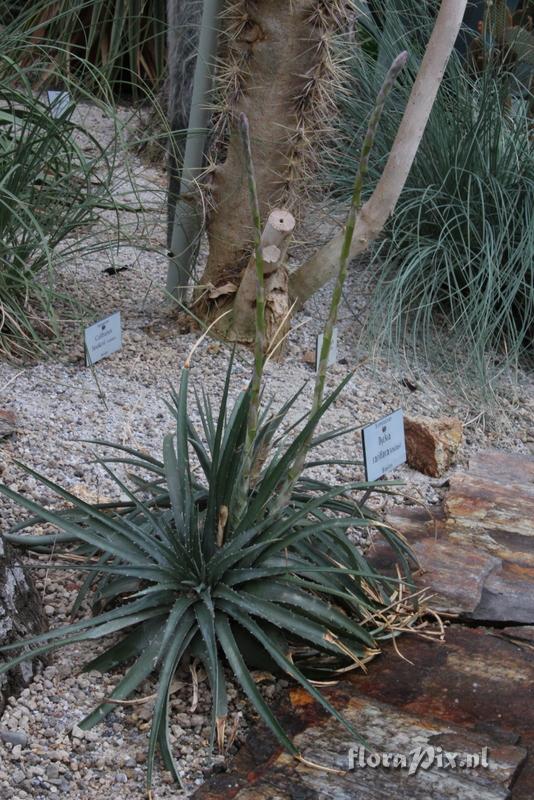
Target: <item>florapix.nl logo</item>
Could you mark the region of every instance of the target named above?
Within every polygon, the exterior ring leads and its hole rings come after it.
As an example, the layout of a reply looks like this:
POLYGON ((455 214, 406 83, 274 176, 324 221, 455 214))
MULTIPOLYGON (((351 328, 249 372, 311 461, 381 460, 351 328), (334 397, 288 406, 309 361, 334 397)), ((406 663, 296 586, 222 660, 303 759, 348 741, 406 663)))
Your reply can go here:
POLYGON ((443 748, 426 745, 417 747, 407 753, 370 751, 363 747, 357 746, 350 748, 348 752, 348 770, 366 768, 374 769, 381 767, 392 769, 406 770, 409 775, 415 775, 420 769, 427 770, 434 768, 452 770, 460 770, 485 769, 489 768, 489 751, 486 746, 476 753, 464 753, 444 750, 443 748))

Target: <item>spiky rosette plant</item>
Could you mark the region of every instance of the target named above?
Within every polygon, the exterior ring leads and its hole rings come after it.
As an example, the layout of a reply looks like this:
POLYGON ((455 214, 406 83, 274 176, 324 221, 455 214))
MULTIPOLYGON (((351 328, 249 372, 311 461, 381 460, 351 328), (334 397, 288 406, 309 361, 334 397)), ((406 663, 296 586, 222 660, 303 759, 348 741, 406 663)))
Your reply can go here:
MULTIPOLYGON (((402 600, 403 581, 380 575, 366 560, 349 535, 377 523, 347 494, 367 488, 362 482, 332 487, 302 474, 286 507, 272 514, 278 491, 301 443, 338 396, 343 384, 331 394, 296 437, 279 432, 295 397, 276 414, 263 416, 254 441, 250 487, 244 508, 240 494, 247 465, 246 438, 251 389, 240 394, 232 409, 228 405, 230 369, 217 418, 206 400, 198 402, 202 431, 198 431, 188 413, 188 369, 183 371, 179 393, 175 394, 176 433, 164 439, 162 461, 125 448, 101 462, 127 500, 107 507, 92 506, 32 470, 24 469, 70 505, 69 510, 51 511, 3 485, 0 491, 61 533, 45 536, 9 535, 10 542, 54 551, 47 568, 87 573, 74 611, 91 595, 95 614, 25 641, 36 656, 76 642, 93 643, 115 634, 121 637, 85 664, 85 670, 106 671, 129 665, 109 698, 115 701, 127 698, 155 671, 159 676, 149 744, 148 783, 152 780, 155 752, 158 745, 166 766, 179 781, 168 739, 168 692, 177 666, 196 655, 205 667, 212 693, 214 730, 222 747, 227 709, 226 666, 279 741, 295 756, 299 753, 263 699, 250 672, 251 666, 287 673, 343 724, 344 719, 308 680, 364 664, 379 651, 380 644, 406 626, 417 626, 420 612, 416 604, 402 600), (144 468, 144 479, 131 489, 111 470, 110 461, 144 468), (202 468, 203 479, 194 479, 193 452, 202 468), (73 546, 78 558, 72 563, 73 546)), ((409 550, 400 536, 385 525, 379 528, 397 552, 407 581, 409 550)), ((113 702, 102 702, 80 725, 83 730, 93 727, 116 707, 113 702)), ((341 431, 315 437, 317 445, 341 431)), ((28 658, 26 648, 9 666, 28 658)), ((5 651, 20 649, 20 644, 1 648, 5 651)))
MULTIPOLYGON (((259 692, 250 669, 256 666, 289 675, 358 739, 359 735, 314 684, 314 680, 335 676, 363 665, 379 652, 380 644, 407 629, 418 629, 425 610, 413 588, 410 572, 410 552, 402 536, 378 520, 353 496, 355 492, 388 487, 357 482, 333 486, 310 475, 307 469, 332 463, 310 455, 316 447, 347 432, 341 429, 317 434, 317 427, 351 376, 324 399, 325 369, 342 286, 367 157, 386 96, 405 61, 405 54, 394 63, 372 117, 346 230, 346 242, 325 333, 325 343, 311 411, 298 420, 289 416, 301 389, 275 414, 261 404, 265 324, 260 216, 246 117, 240 122, 254 223, 257 260, 257 331, 254 370, 250 384, 230 406, 231 359, 217 414, 206 397, 197 397, 198 428, 189 409, 189 358, 183 369, 179 391, 172 396, 171 408, 176 419, 176 433, 165 436, 161 461, 124 446, 103 443, 118 453, 99 461, 127 499, 102 506, 89 504, 25 466, 25 470, 70 505, 62 511, 50 510, 3 485, 0 492, 36 515, 32 521, 51 523, 58 532, 35 537, 15 531, 8 540, 52 552, 46 568, 73 570, 72 549, 77 555, 74 569, 87 572, 74 609, 76 613, 92 591, 94 615, 23 642, 36 656, 75 642, 92 642, 113 635, 120 637, 84 666, 103 671, 130 664, 110 696, 80 723, 86 730, 99 722, 154 672, 159 676, 146 763, 149 790, 157 747, 167 768, 180 780, 169 743, 169 695, 173 675, 181 663, 194 656, 203 663, 212 693, 212 737, 223 747, 227 702, 226 677, 228 669, 281 745, 297 758, 302 757, 259 692), (383 576, 368 562, 352 534, 371 525, 381 531, 398 557, 397 576, 383 576), (143 471, 128 486, 110 465, 116 463, 143 471)), ((9 662, 10 667, 28 657, 27 649, 9 662)), ((0 649, 16 651, 15 644, 0 649)))

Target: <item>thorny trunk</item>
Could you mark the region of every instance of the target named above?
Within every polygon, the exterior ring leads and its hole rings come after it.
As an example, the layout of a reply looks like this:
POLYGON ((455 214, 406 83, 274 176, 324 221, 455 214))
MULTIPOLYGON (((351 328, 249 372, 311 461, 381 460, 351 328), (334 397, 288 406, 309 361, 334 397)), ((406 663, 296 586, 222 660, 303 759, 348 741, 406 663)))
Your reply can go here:
MULTIPOLYGON (((253 341, 255 303, 251 282, 243 279, 250 273, 253 233, 246 180, 236 122, 241 112, 249 119, 261 215, 264 224, 273 208, 283 208, 297 216, 316 161, 316 152, 335 112, 335 91, 341 68, 333 56, 332 35, 348 28, 355 15, 353 0, 227 0, 222 16, 224 31, 218 79, 220 101, 213 135, 220 145, 229 129, 224 162, 213 166, 211 180, 212 210, 208 219, 209 257, 192 310, 209 322, 233 307, 217 330, 229 339, 246 342, 253 341)), ((467 0, 442 0, 433 33, 382 178, 358 216, 350 257, 362 252, 380 235, 399 198, 411 168, 466 9, 467 0)), ((266 283, 266 317, 269 321, 267 338, 275 338, 287 323, 292 301, 302 303, 335 275, 338 267, 344 231, 289 276, 282 258, 266 283)))
MULTIPOLYGON (((208 218, 209 259, 200 283, 200 300, 195 308, 205 318, 216 317, 233 297, 252 253, 253 234, 245 171, 236 122, 243 111, 249 120, 261 216, 264 224, 273 208, 282 207, 298 216, 298 208, 313 169, 318 138, 325 135, 334 109, 332 100, 339 67, 332 52, 332 35, 344 29, 352 15, 352 3, 339 0, 231 0, 223 15, 225 39, 218 79, 221 108, 220 125, 230 129, 224 162, 213 167, 210 186, 214 209, 208 218)), ((279 264, 266 298, 274 331, 289 310, 287 272, 284 264, 279 264)), ((253 298, 249 309, 242 305, 233 322, 233 332, 227 331, 230 338, 249 340, 246 317, 253 318, 253 298)))

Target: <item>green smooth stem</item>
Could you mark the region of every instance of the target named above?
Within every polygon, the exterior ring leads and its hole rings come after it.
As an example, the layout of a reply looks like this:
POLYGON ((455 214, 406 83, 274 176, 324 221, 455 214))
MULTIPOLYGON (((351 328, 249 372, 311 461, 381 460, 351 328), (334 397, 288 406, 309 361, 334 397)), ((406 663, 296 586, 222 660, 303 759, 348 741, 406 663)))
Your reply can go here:
MULTIPOLYGON (((393 62, 388 72, 378 95, 368 126, 362 149, 358 170, 356 175, 350 209, 348 214, 339 268, 333 292, 328 316, 325 326, 318 370, 315 383, 311 417, 319 410, 323 399, 327 368, 333 334, 336 323, 344 285, 347 275, 351 246, 357 219, 362 203, 362 192, 364 181, 368 174, 369 156, 374 144, 379 123, 387 98, 392 90, 399 74, 407 62, 408 53, 404 50, 393 62)), ((289 500, 293 488, 303 469, 314 432, 312 428, 305 440, 291 467, 288 471, 288 475, 275 503, 275 510, 283 508, 289 500)))
POLYGON ((389 69, 372 111, 363 145, 358 169, 355 179, 353 193, 345 230, 345 235, 340 260, 340 265, 334 289, 322 345, 318 373, 316 377, 312 415, 318 410, 323 398, 327 367, 334 327, 337 321, 338 312, 348 268, 351 246, 358 214, 362 205, 362 193, 364 182, 368 175, 369 157, 373 147, 380 120, 384 109, 385 103, 394 86, 396 79, 408 60, 408 53, 404 50, 394 61, 389 69))
POLYGON ((182 301, 192 273, 203 222, 201 211, 194 197, 197 179, 203 168, 209 118, 209 103, 213 79, 214 65, 217 53, 218 33, 217 22, 224 0, 205 0, 201 25, 198 53, 195 70, 191 108, 181 176, 180 195, 177 200, 173 225, 171 248, 169 256, 167 283, 167 291, 182 301))
POLYGON ((246 445, 247 450, 244 473, 245 485, 245 497, 248 492, 248 487, 252 462, 252 451, 257 431, 261 388, 265 357, 265 341, 266 337, 265 320, 265 297, 264 266, 261 248, 262 227, 254 168, 251 149, 249 121, 243 112, 239 121, 239 128, 242 140, 253 221, 256 271, 256 322, 254 368, 251 384, 251 399, 248 415, 246 445))

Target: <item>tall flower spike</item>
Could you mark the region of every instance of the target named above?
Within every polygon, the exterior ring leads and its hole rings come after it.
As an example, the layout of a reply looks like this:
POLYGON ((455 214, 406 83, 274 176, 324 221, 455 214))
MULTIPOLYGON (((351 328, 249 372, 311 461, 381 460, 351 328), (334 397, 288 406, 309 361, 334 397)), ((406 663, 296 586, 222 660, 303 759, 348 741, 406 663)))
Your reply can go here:
MULTIPOLYGON (((334 288, 327 321, 325 326, 318 371, 315 384, 311 418, 319 409, 323 399, 327 368, 334 328, 336 324, 344 284, 346 279, 350 250, 355 228, 357 216, 361 207, 363 183, 368 173, 369 156, 373 146, 380 119, 388 96, 391 92, 399 74, 407 63, 408 53, 404 50, 393 62, 382 85, 369 121, 366 135, 363 143, 359 166, 355 179, 353 193, 345 230, 344 242, 340 259, 339 269, 334 288)), ((302 472, 313 436, 315 430, 311 429, 302 443, 279 494, 273 512, 281 510, 287 505, 294 487, 302 472)))
POLYGON ((251 394, 247 425, 245 465, 243 477, 243 485, 242 500, 245 505, 248 494, 253 456, 253 448, 257 433, 261 388, 265 358, 265 342, 266 338, 265 317, 265 291, 264 266, 261 245, 262 228, 257 189, 251 150, 249 122, 246 116, 243 112, 239 120, 240 133, 243 145, 244 158, 248 184, 250 203, 254 229, 254 243, 257 281, 256 286, 256 326, 254 366, 251 384, 251 394))

